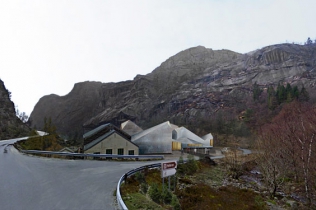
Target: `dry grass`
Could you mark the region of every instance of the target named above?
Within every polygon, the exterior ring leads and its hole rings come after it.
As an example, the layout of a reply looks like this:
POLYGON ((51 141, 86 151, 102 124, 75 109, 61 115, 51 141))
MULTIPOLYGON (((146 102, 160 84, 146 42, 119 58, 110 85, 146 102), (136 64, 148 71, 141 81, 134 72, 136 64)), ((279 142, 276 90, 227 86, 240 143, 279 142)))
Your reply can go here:
POLYGON ((195 185, 176 192, 176 195, 180 198, 180 202, 182 209, 194 210, 195 209, 199 210, 206 209, 232 209, 236 210, 241 209, 265 209, 264 202, 254 202, 259 199, 256 198, 257 194, 249 190, 241 189, 230 186, 225 187, 221 187, 217 189, 213 188, 205 184, 200 183, 195 185))
MULTIPOLYGON (((200 210, 207 209, 265 209, 265 204, 261 196, 250 190, 235 188, 237 187, 229 186, 223 187, 222 184, 225 177, 225 166, 212 166, 204 162, 200 162, 199 165, 201 169, 198 172, 191 176, 187 176, 179 177, 178 186, 174 194, 178 197, 182 209, 196 209, 200 210)), ((148 195, 140 193, 140 184, 133 175, 132 177, 128 178, 128 184, 123 184, 121 188, 121 193, 125 203, 129 209, 172 209, 172 206, 160 206, 151 200, 148 195)), ((157 183, 161 186, 161 182, 160 171, 156 169, 144 171, 146 183, 150 184, 157 183)))

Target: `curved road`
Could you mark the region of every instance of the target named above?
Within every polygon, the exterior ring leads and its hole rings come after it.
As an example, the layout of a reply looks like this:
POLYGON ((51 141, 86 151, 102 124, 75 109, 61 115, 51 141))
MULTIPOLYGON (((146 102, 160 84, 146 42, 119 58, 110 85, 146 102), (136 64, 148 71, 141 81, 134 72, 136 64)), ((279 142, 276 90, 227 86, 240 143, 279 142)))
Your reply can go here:
MULTIPOLYGON (((7 210, 29 210, 40 210, 44 209, 65 210, 95 210, 104 209, 108 210, 116 208, 113 193, 120 177, 125 173, 140 166, 150 164, 149 162, 128 162, 112 161, 74 160, 46 158, 25 155, 18 152, 11 144, 23 138, 0 141, 0 209, 7 210)), ((244 150, 243 153, 251 153, 251 150, 244 150)), ((221 158, 224 156, 218 156, 211 159, 221 158)), ((160 161, 151 161, 155 163, 160 161)))
POLYGON ((0 141, 0 209, 7 210, 22 210, 63 209, 84 210, 115 209, 113 192, 120 177, 126 172, 143 165, 148 164, 148 162, 133 162, 74 160, 70 160, 38 157, 25 155, 18 152, 11 144, 17 140, 0 141), (7 149, 6 153, 3 151, 7 149))

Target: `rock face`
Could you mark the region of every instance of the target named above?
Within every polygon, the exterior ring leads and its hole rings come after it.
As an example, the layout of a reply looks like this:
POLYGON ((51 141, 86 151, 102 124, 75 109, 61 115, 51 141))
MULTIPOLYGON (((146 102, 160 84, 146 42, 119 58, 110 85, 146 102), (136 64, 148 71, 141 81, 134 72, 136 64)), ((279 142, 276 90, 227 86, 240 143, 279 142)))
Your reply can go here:
POLYGON ((61 134, 63 134, 69 137, 78 135, 82 134, 83 130, 82 125, 83 123, 99 113, 100 106, 102 107, 100 98, 102 98, 102 82, 82 82, 74 85, 74 87, 70 93, 64 96, 59 96, 54 94, 42 97, 36 105, 33 110, 30 117, 30 122, 32 126, 42 130, 44 123, 44 118, 51 118, 53 124, 57 127, 57 131, 61 134))
POLYGON ((143 128, 147 128, 167 120, 174 124, 183 125, 200 122, 209 118, 219 109, 243 104, 252 98, 252 86, 255 82, 261 87, 275 86, 281 82, 288 82, 292 85, 305 86, 310 92, 315 91, 316 44, 309 45, 281 44, 266 47, 246 54, 241 54, 227 50, 214 50, 199 46, 185 50, 171 57, 150 73, 146 75, 137 75, 133 80, 116 83, 107 83, 87 82, 76 84, 73 90, 66 96, 49 95, 40 99, 30 116, 32 126, 41 127, 44 117, 51 117, 53 122, 57 127, 58 131, 69 136, 73 132, 82 132, 82 124, 86 128, 93 127, 104 122, 110 122, 118 126, 126 120, 132 120, 143 128))
POLYGON ((7 90, 5 86, 3 81, 0 78, 0 140, 2 140, 20 137, 25 136, 27 136, 30 131, 30 128, 19 119, 16 115, 14 103, 11 101, 10 96, 11 93, 7 90))

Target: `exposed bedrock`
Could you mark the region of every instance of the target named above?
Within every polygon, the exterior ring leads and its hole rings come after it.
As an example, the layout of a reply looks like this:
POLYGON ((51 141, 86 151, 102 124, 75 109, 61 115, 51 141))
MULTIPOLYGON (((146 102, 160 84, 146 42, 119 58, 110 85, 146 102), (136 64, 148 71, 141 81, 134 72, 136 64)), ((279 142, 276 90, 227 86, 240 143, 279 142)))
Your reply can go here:
POLYGON ((185 124, 191 121, 199 123, 201 119, 206 119, 219 109, 226 106, 232 107, 252 98, 252 86, 255 82, 261 86, 276 85, 280 82, 288 82, 295 85, 304 86, 311 91, 315 91, 316 45, 280 44, 266 47, 244 54, 237 53, 227 50, 214 50, 199 46, 182 51, 168 59, 150 73, 146 75, 138 75, 132 80, 115 83, 85 82, 76 84, 71 92, 64 96, 50 95, 42 97, 36 105, 31 115, 31 122, 33 127, 41 128, 44 117, 51 117, 59 132, 67 136, 83 132, 83 126, 87 128, 92 127, 104 122, 110 122, 117 125, 127 120, 132 120, 143 128, 147 128, 156 124, 169 120, 175 124, 185 124))

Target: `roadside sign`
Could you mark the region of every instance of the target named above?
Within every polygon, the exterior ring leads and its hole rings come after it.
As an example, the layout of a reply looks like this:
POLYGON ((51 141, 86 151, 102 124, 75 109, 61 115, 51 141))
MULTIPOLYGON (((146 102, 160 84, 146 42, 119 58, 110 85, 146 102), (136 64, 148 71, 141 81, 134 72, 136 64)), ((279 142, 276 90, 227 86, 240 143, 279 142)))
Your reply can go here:
POLYGON ((162 176, 161 174, 162 178, 167 177, 174 175, 175 175, 176 171, 176 170, 174 167, 173 169, 165 170, 162 171, 162 176))
POLYGON ((175 175, 176 171, 177 163, 177 161, 167 161, 169 162, 165 162, 161 163, 161 176, 162 178, 170 176, 175 175))
POLYGON ((165 170, 172 169, 177 167, 177 162, 175 161, 171 161, 173 162, 168 162, 162 163, 162 169, 165 170))

